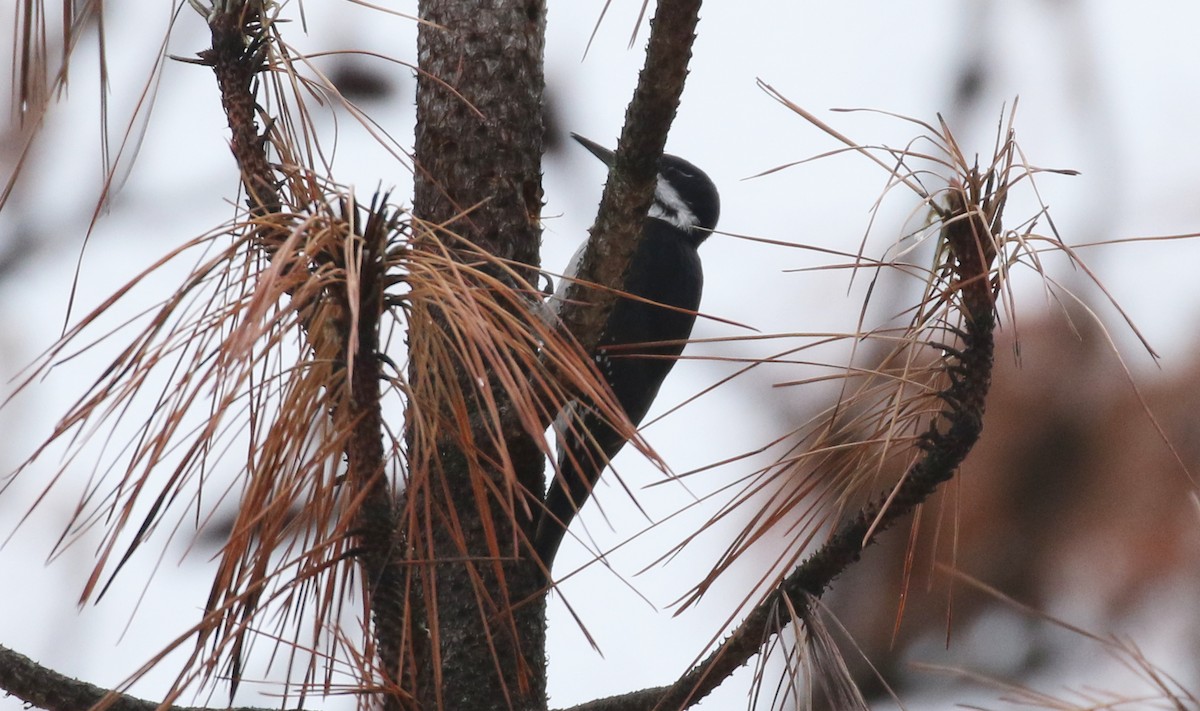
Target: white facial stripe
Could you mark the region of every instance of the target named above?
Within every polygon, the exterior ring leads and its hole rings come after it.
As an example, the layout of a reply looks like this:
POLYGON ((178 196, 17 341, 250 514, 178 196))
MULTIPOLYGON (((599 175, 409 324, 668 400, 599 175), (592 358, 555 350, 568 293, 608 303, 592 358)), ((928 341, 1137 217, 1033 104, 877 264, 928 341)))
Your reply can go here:
POLYGON ((688 230, 696 226, 698 220, 677 192, 660 174, 657 181, 654 201, 649 212, 650 217, 661 219, 681 229, 688 230))

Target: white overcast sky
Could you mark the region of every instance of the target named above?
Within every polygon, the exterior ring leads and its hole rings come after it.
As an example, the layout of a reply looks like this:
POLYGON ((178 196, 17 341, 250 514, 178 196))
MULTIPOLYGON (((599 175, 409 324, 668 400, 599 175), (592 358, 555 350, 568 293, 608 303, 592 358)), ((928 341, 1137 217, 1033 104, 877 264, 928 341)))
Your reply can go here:
MULTIPOLYGON (((858 141, 902 146, 915 135, 913 125, 879 115, 829 113, 833 107, 867 107, 932 121, 942 111, 967 150, 988 157, 996 123, 1019 94, 1018 139, 1034 165, 1081 170, 1079 177, 1044 176, 1038 184, 1067 243, 1199 231, 1200 100, 1200 4, 1186 1, 1134 3, 1035 0, 817 3, 745 0, 705 4, 688 85, 667 148, 704 168, 722 190, 721 230, 847 251, 857 249, 887 175, 858 156, 839 156, 748 181, 767 169, 837 148, 836 142, 771 99, 755 83, 760 79, 858 141), (964 60, 975 57, 987 68, 982 96, 965 115, 951 104, 964 60)), ((38 172, 0 219, 0 243, 31 231, 42 246, 35 259, 2 283, 0 361, 10 377, 52 342, 63 326, 69 285, 79 264, 75 318, 173 246, 230 218, 238 184, 210 71, 169 61, 150 118, 120 193, 84 248, 84 236, 100 185, 94 51, 84 45, 65 104, 53 115, 34 154, 38 172)), ((184 546, 174 544, 159 563, 152 545, 103 603, 78 613, 75 605, 95 543, 80 545, 49 566, 42 564, 76 498, 66 484, 0 552, 0 566, 15 579, 1 592, 0 642, 97 684, 115 684, 193 620, 207 592, 202 558, 179 563, 184 546), (157 578, 122 637, 147 573, 158 564, 157 578)), ((550 689, 554 707, 668 681, 688 664, 736 603, 721 591, 696 613, 675 618, 669 605, 695 581, 697 570, 686 561, 634 579, 648 602, 598 568, 569 582, 564 591, 597 639, 603 656, 594 653, 560 605, 552 609, 550 689), (631 649, 629 631, 644 638, 631 649)), ((702 247, 707 276, 703 311, 768 332, 852 330, 862 293, 847 293, 845 273, 794 272, 829 259, 717 235, 702 247)), ((646 27, 627 49, 640 0, 614 0, 586 58, 582 53, 603 1, 550 1, 546 71, 560 142, 569 130, 614 144, 641 61, 646 27)), ((1084 255, 1168 363, 1183 360, 1195 345, 1197 243, 1185 241, 1087 250, 1084 255)), ((778 411, 758 404, 770 396, 769 377, 727 387, 646 430, 646 436, 677 472, 738 453, 771 433, 778 411)), ((561 270, 589 226, 605 174, 584 150, 562 143, 546 161, 544 267, 561 270)), ((364 48, 415 63, 414 24, 333 0, 310 0, 303 5, 309 37, 298 20, 283 32, 305 51, 364 48)), ((165 4, 112 2, 108 21, 113 135, 118 137, 141 92, 170 17, 165 4)), ((9 437, 2 464, 10 470, 42 439, 97 364, 64 365, 0 415, 9 437)), ((380 184, 408 196, 411 183, 405 166, 382 150, 345 112, 323 112, 316 123, 336 141, 336 174, 368 195, 380 184)), ((392 98, 364 106, 401 146, 411 146, 414 80, 406 67, 377 63, 369 66, 396 73, 392 98)), ((682 363, 663 390, 658 412, 718 379, 727 369, 695 360, 682 363)), ((51 460, 23 476, 0 503, 3 522, 15 521, 55 463, 51 460)), ((185 6, 168 50, 187 57, 207 46, 203 23, 185 6)), ((900 197, 886 204, 869 246, 878 256, 900 229, 913 201, 900 197)), ((658 516, 675 508, 682 490, 667 485, 646 493, 647 508, 658 516)), ((629 576, 664 549, 637 546, 612 562, 629 576)), ((655 481, 655 473, 631 452, 617 462, 634 485, 655 481)), ((1130 361, 1148 377, 1155 375, 1152 362, 1119 327, 1116 334, 1130 361)), ((637 513, 609 486, 611 518, 636 527, 637 513)), ((703 706, 710 709, 740 707, 744 685, 703 706)), ((726 324, 701 322, 696 337, 742 334, 726 324)), ((589 530, 604 544, 619 540, 592 511, 589 530)), ((1046 303, 1029 278, 1025 306, 1033 314, 1046 303)), ((171 289, 177 270, 152 279, 150 291, 171 289)), ((564 565, 585 554, 567 543, 564 565)), ((13 699, 0 699, 0 709, 21 708, 13 699)), ((720 484, 712 477, 697 484, 702 491, 720 484)), ((399 2, 396 9, 415 13, 415 2, 399 2)), ((158 673, 143 690, 169 681, 158 673)), ((1064 269, 1061 280, 1083 285, 1064 269)), ((690 354, 722 353, 700 346, 690 354)))

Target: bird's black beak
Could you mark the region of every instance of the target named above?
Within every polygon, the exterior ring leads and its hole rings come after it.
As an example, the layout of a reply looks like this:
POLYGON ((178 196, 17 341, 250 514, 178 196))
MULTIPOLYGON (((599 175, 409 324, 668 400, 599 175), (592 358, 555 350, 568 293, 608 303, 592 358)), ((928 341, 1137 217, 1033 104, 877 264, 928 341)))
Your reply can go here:
POLYGON ((577 141, 608 166, 612 168, 615 152, 599 144, 575 133, 571 133, 571 137, 577 141))

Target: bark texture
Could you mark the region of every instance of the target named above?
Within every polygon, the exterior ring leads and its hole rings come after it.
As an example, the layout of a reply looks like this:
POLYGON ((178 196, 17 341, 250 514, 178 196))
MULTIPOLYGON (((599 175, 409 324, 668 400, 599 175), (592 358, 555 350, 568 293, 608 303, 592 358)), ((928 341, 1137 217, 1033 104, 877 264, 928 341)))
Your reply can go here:
MULTIPOLYGON (((544 491, 544 457, 514 416, 501 427, 505 441, 498 451, 470 451, 464 440, 485 441, 487 437, 463 432, 438 432, 436 461, 422 474, 429 485, 412 491, 410 505, 426 523, 419 552, 414 555, 413 666, 408 671, 414 705, 424 709, 545 709, 544 603, 540 570, 524 553, 520 503, 522 495, 544 491), (518 493, 505 504, 504 495, 515 479, 518 493)), ((416 247, 461 254, 462 261, 479 261, 465 246, 471 244, 516 268, 510 273, 497 264, 485 268, 491 275, 520 289, 524 280, 533 282, 539 262, 542 193, 540 162, 543 146, 543 62, 545 7, 543 0, 491 0, 469 3, 452 0, 421 0, 417 99, 415 217, 435 227, 418 237, 416 247)), ((433 303, 428 321, 411 324, 411 329, 440 329, 450 335, 455 329, 433 303)), ((417 384, 434 366, 414 351, 409 378, 417 384)), ((478 397, 466 397, 466 409, 483 407, 478 397)), ((463 421, 463 412, 443 416, 442 421, 463 421)), ((442 402, 423 406, 447 409, 452 405, 442 402)), ((475 384, 464 382, 462 392, 471 392, 475 384)), ((466 412, 466 421, 474 423, 475 412, 466 412)), ((410 331, 410 342, 423 336, 410 331)))

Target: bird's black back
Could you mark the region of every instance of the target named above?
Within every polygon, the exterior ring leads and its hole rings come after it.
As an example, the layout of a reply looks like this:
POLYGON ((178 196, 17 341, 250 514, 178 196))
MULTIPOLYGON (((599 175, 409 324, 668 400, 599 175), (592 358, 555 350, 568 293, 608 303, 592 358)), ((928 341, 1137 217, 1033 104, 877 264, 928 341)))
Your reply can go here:
POLYGON ((682 237, 679 230, 659 220, 648 219, 625 281, 624 292, 655 303, 623 298, 616 301, 598 345, 598 365, 616 394, 652 391, 649 397, 618 399, 632 423, 640 423, 664 378, 671 369, 690 335, 700 303, 703 283, 701 262, 695 247, 682 237), (679 271, 686 271, 689 278, 680 278, 679 271))
MULTIPOLYGON (((702 292, 702 266, 693 238, 664 220, 646 219, 643 234, 626 275, 624 292, 654 303, 619 296, 615 303, 597 347, 596 364, 632 424, 640 424, 691 333, 702 292)), ((570 521, 611 459, 627 440, 585 403, 575 403, 558 422, 560 449, 558 471, 546 499, 546 509, 537 528, 535 547, 545 564, 552 560, 570 521)))

